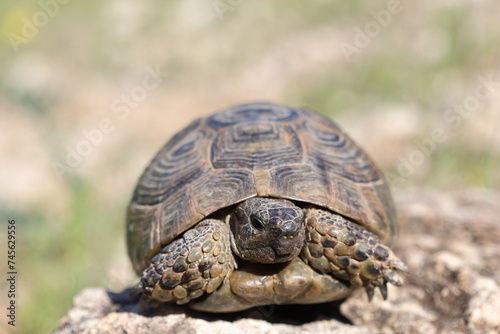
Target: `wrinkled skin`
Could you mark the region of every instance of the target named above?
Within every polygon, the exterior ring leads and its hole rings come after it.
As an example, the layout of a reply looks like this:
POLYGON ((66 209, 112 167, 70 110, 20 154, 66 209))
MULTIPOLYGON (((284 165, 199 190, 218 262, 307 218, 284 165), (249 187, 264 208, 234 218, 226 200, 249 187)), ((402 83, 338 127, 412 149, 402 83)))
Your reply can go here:
POLYGON ((387 297, 387 282, 399 286, 401 282, 398 271, 406 272, 407 268, 377 236, 356 223, 330 211, 313 206, 302 208, 287 200, 267 198, 253 198, 239 204, 233 212, 223 220, 217 219, 205 219, 168 245, 152 259, 151 264, 143 273, 142 279, 136 287, 146 298, 164 302, 189 303, 192 308, 210 312, 232 312, 260 305, 297 303, 302 304, 326 302, 344 298, 355 288, 364 286, 371 301, 375 288, 379 288, 384 298, 387 297))

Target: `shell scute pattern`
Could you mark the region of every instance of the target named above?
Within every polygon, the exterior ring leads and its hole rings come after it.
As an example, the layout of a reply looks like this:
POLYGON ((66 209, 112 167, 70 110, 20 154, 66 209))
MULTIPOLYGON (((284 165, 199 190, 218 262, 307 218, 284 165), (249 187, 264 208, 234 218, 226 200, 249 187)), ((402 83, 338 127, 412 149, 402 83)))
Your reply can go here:
POLYGON ((206 160, 202 143, 211 137, 204 128, 201 127, 201 122, 197 121, 173 138, 157 155, 150 164, 139 181, 133 200, 136 204, 152 205, 163 202, 173 194, 179 190, 179 184, 186 185, 208 172, 210 167, 206 160))
POLYGON ((259 103, 252 103, 234 106, 211 116, 206 119, 206 124, 216 130, 238 124, 257 121, 266 123, 291 122, 299 118, 298 110, 284 106, 274 105, 264 102, 259 103))
POLYGON ((290 199, 323 206, 353 219, 379 235, 385 241, 390 239, 394 226, 394 218, 386 184, 372 162, 354 142, 332 122, 311 112, 267 103, 255 103, 239 105, 196 121, 171 139, 153 160, 140 179, 128 212, 128 232, 129 254, 137 272, 141 272, 157 252, 181 233, 212 213, 216 211, 255 196, 267 196, 290 199))
POLYGON ((302 146, 297 134, 292 127, 272 124, 258 124, 237 124, 223 132, 219 133, 212 144, 211 151, 211 158, 212 164, 216 169, 231 168, 243 168, 251 170, 262 169, 266 170, 279 165, 294 163, 299 163, 303 162, 302 146))
POLYGON ((326 205, 329 201, 330 183, 326 174, 317 172, 312 166, 301 164, 299 165, 287 165, 274 168, 271 172, 271 176, 270 193, 276 196, 281 193, 283 197, 290 199, 301 200, 307 197, 312 204, 326 205))
POLYGON ((303 125, 308 135, 309 159, 310 163, 319 169, 333 176, 340 176, 357 183, 362 182, 372 182, 380 179, 380 175, 372 162, 368 160, 362 151, 347 137, 341 131, 337 126, 332 125, 325 129, 313 124, 309 121, 305 121, 303 125))
POLYGON ((249 170, 243 169, 225 169, 223 170, 215 170, 204 178, 199 180, 192 188, 192 195, 195 201, 198 211, 206 216, 214 211, 214 208, 219 209, 234 204, 235 199, 241 200, 257 193, 252 178, 252 174, 249 170))

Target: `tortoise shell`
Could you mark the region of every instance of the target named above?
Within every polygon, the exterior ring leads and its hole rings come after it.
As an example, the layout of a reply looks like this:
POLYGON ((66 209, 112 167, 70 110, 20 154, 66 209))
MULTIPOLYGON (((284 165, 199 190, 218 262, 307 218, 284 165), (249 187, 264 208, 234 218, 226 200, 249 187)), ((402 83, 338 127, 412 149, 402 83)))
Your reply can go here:
POLYGON ((136 272, 140 273, 148 266, 151 258, 175 238, 198 222, 216 211, 256 196, 281 198, 318 205, 350 218, 354 220, 379 236, 383 242, 390 242, 396 230, 395 216, 390 192, 382 174, 367 155, 335 123, 310 111, 261 102, 238 105, 204 118, 196 120, 172 138, 158 153, 141 176, 128 209, 128 223, 127 234, 129 255, 136 272))

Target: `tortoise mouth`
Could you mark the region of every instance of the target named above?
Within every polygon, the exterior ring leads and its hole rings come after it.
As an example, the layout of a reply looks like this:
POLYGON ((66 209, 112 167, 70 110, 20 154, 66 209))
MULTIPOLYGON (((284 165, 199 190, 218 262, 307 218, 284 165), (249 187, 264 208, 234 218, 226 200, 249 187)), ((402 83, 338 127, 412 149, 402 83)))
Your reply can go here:
POLYGON ((292 260, 296 257, 297 257, 300 252, 300 248, 298 251, 296 247, 293 248, 289 250, 282 250, 284 249, 278 250, 274 248, 273 247, 274 257, 274 263, 281 263, 288 262, 292 260))
POLYGON ((273 263, 284 263, 288 262, 292 260, 296 257, 293 253, 288 253, 290 254, 285 254, 281 255, 275 254, 274 261, 273 263))

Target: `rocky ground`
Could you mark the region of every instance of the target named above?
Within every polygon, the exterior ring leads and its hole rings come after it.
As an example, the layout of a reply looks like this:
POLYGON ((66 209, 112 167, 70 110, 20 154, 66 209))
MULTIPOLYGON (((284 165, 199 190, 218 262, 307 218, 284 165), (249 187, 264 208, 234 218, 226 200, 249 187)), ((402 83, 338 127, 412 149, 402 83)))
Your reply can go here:
POLYGON ((113 293, 100 288, 85 289, 74 300, 74 306, 60 322, 55 333, 234 333, 465 333, 498 333, 500 329, 500 241, 500 193, 473 190, 459 194, 440 194, 427 191, 416 191, 396 195, 401 225, 400 237, 395 248, 396 252, 409 265, 411 272, 402 288, 389 287, 389 299, 385 302, 377 293, 372 303, 368 302, 364 291, 360 290, 342 303, 317 305, 285 306, 267 306, 241 313, 218 316, 198 313, 174 306, 158 311, 139 310, 137 302, 128 298, 126 293, 113 293))

